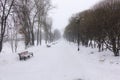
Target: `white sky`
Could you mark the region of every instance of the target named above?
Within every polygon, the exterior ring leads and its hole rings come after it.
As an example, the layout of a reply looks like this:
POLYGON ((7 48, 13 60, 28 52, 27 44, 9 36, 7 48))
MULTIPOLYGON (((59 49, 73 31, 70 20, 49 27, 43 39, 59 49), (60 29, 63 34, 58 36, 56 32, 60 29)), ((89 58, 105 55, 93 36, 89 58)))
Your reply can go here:
POLYGON ((50 16, 52 17, 53 21, 53 28, 57 28, 63 31, 66 26, 68 23, 69 19, 72 15, 73 14, 80 12, 84 10, 88 9, 101 0, 52 0, 53 5, 57 7, 50 12, 50 16))

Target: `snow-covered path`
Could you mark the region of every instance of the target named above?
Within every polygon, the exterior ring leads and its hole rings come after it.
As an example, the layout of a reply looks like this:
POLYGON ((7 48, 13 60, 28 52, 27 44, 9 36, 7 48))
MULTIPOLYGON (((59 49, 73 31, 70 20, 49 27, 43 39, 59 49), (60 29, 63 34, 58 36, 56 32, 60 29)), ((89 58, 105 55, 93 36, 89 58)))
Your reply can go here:
MULTIPOLYGON (((61 41, 55 45, 52 45, 52 47, 48 48, 44 45, 39 47, 34 47, 27 50, 34 52, 34 57, 25 61, 19 61, 18 58, 17 54, 9 54, 4 51, 4 55, 3 53, 0 57, 0 80, 120 80, 120 64, 116 64, 115 62, 117 61, 112 62, 108 61, 111 59, 114 60, 120 61, 120 59, 119 58, 115 59, 111 58, 103 62, 99 60, 104 60, 105 53, 104 56, 98 55, 103 53, 98 53, 97 50, 95 50, 88 48, 81 47, 80 52, 77 52, 76 47, 75 45, 69 44, 64 41, 61 41), (91 52, 93 52, 96 54, 91 54, 91 52), (100 56, 102 57, 99 57, 100 56)), ((108 58, 107 56, 106 58, 108 58)))

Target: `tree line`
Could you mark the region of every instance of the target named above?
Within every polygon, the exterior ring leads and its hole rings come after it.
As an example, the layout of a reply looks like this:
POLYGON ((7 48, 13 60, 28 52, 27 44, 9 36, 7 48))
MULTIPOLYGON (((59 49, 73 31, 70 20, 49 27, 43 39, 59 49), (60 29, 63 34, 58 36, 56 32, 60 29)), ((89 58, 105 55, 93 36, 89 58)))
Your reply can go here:
POLYGON ((103 0, 95 5, 91 8, 87 10, 81 12, 74 15, 70 18, 69 23, 66 27, 64 33, 64 38, 68 41, 76 43, 77 43, 79 47, 79 43, 80 44, 84 46, 89 47, 95 48, 97 47, 99 51, 103 51, 108 49, 114 53, 114 56, 119 56, 120 44, 120 1, 118 0, 103 0))
POLYGON ((10 39, 11 41, 11 45, 13 52, 15 48, 15 52, 17 49, 18 38, 19 38, 18 34, 21 34, 23 36, 25 44, 25 47, 28 48, 30 46, 34 46, 35 44, 35 40, 37 40, 37 45, 41 45, 43 36, 44 33, 44 38, 47 44, 47 42, 50 42, 55 40, 58 38, 54 35, 58 35, 59 30, 58 30, 57 34, 55 29, 53 32, 52 27, 52 19, 49 17, 48 12, 55 7, 52 6, 52 5, 50 0, 0 0, 0 53, 3 47, 3 43, 6 39, 10 39))

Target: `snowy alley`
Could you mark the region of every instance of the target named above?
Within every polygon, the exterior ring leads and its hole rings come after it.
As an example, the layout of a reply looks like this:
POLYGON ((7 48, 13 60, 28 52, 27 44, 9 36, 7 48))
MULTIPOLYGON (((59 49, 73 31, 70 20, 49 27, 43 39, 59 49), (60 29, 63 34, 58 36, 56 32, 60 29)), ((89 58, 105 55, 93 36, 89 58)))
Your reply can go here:
MULTIPOLYGON (((109 52, 108 51, 106 52, 98 53, 98 51, 94 49, 82 47, 80 47, 80 51, 78 52, 77 53, 76 47, 77 46, 71 43, 70 44, 62 40, 62 41, 57 42, 56 44, 51 46, 52 47, 48 48, 44 45, 42 46, 29 48, 28 50, 33 52, 35 56, 25 61, 20 61, 18 57, 17 53, 12 53, 11 50, 3 50, 1 55, 0 58, 0 80, 119 80, 120 78, 119 73, 120 75, 120 59, 118 58, 113 57, 113 55, 112 54, 108 55, 104 54, 109 52)), ((4 47, 6 48, 10 46, 9 45, 8 43, 5 44, 9 46, 4 47)), ((19 50, 20 51, 23 49, 19 50)))

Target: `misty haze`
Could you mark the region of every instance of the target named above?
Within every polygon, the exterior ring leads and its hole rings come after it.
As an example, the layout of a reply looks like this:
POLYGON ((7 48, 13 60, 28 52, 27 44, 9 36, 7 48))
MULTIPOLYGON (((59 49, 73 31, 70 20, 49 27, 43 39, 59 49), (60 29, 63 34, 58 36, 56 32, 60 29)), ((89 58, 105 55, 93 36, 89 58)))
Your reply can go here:
POLYGON ((0 0, 0 80, 120 80, 120 12, 120 0, 89 0, 91 1, 85 0, 0 0))

